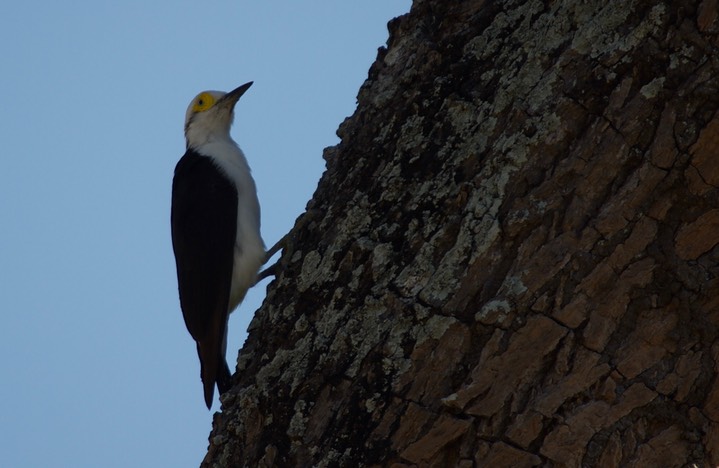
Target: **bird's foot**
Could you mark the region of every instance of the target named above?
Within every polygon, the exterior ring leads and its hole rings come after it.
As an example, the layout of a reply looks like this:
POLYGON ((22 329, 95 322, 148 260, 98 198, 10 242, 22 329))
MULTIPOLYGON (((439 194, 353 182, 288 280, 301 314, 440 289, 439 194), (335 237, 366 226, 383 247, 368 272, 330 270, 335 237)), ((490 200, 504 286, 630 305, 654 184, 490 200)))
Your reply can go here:
POLYGON ((284 236, 267 251, 265 257, 263 264, 265 264, 279 251, 285 248, 290 236, 290 232, 284 236))
MULTIPOLYGON (((312 221, 319 217, 321 213, 319 210, 313 209, 315 210, 310 210, 298 218, 294 228, 286 234, 267 251, 263 263, 264 266, 275 254, 281 250, 293 250, 293 246, 295 239, 294 233, 305 228, 312 221)), ((276 276, 280 267, 279 266, 279 260, 259 273, 253 286, 269 276, 276 276)))
MULTIPOLYGON (((266 252, 265 257, 263 264, 266 264, 276 253, 285 248, 290 238, 290 234, 289 233, 284 236, 276 243, 266 252)), ((264 279, 270 276, 276 276, 278 269, 278 262, 275 263, 261 271, 257 276, 256 280, 253 286, 257 284, 264 279)))
POLYGON ((256 285, 257 284, 264 279, 270 276, 276 276, 278 267, 278 263, 277 262, 258 273, 257 278, 254 284, 256 285))

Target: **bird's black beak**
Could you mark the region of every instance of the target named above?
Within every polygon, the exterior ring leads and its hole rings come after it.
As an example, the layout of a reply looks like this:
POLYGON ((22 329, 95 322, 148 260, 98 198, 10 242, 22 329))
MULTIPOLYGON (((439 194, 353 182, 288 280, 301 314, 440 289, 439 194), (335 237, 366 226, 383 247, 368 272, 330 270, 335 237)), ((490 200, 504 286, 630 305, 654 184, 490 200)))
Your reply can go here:
POLYGON ((226 105, 233 107, 237 103, 240 98, 251 86, 253 83, 252 81, 242 85, 235 89, 229 92, 221 98, 221 104, 226 105))

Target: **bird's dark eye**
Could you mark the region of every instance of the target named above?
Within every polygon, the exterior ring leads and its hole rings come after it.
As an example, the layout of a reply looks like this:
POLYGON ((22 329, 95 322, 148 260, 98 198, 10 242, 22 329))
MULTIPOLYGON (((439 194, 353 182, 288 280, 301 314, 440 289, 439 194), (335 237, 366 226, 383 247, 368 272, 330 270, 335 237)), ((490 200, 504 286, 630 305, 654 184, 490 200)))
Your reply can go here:
POLYGON ((202 106, 204 103, 205 102, 201 99, 199 99, 197 104, 200 106, 202 106))

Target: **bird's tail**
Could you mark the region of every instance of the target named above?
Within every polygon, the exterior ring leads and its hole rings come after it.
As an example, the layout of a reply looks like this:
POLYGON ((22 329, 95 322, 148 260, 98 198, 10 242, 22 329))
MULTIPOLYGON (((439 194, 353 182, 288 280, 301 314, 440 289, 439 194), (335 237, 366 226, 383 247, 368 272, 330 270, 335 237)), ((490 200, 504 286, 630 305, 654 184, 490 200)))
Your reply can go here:
POLYGON ((211 408, 214 395, 214 388, 216 383, 221 396, 231 388, 231 374, 227 363, 224 356, 220 354, 216 346, 206 346, 198 342, 197 347, 198 354, 201 362, 201 377, 204 389, 204 396, 207 407, 211 408))
POLYGON ((221 356, 218 365, 218 372, 216 380, 219 393, 222 395, 230 389, 232 384, 231 379, 231 373, 227 363, 224 357, 225 356, 221 356))

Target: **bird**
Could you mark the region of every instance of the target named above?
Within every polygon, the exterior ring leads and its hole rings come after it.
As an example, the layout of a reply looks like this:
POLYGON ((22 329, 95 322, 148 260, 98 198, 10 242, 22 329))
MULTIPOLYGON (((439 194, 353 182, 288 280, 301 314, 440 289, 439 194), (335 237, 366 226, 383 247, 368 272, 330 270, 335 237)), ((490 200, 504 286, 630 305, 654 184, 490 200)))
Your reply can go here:
POLYGON ((205 403, 211 409, 216 384, 221 395, 231 388, 231 374, 225 358, 229 315, 243 300, 248 289, 255 284, 260 267, 264 264, 266 253, 260 230, 260 209, 255 182, 245 155, 230 135, 235 105, 254 82, 248 82, 229 92, 203 91, 190 102, 186 112, 184 130, 187 150, 175 167, 172 188, 171 213, 171 236, 176 265, 180 304, 187 329, 195 342, 200 361, 205 403))

